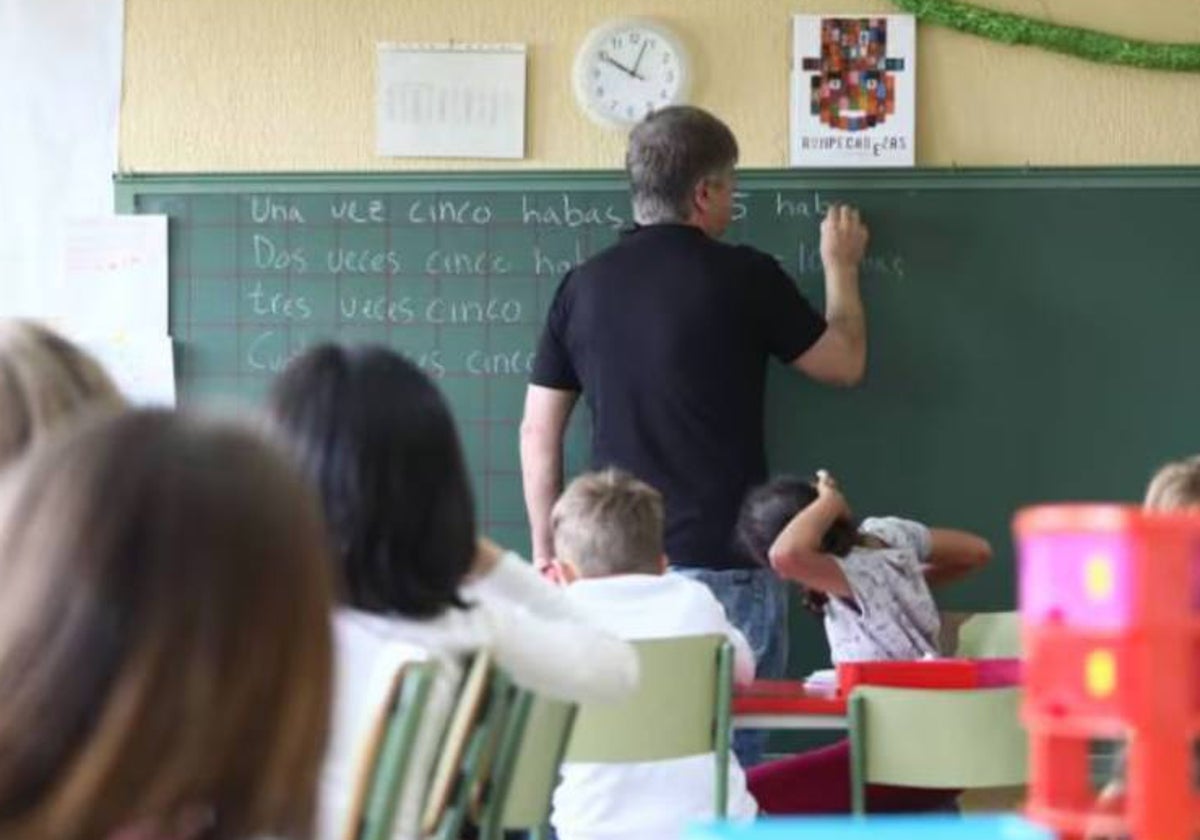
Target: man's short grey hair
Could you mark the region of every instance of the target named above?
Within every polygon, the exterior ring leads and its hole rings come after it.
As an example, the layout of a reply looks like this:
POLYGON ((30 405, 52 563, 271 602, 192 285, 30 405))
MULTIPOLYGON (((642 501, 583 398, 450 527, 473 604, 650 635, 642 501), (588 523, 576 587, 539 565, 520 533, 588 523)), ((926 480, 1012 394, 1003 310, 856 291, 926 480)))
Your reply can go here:
POLYGON ((732 170, 738 159, 737 142, 731 130, 720 120, 706 111, 692 106, 672 106, 651 113, 631 130, 625 165, 631 182, 634 220, 641 224, 687 221, 694 187, 703 179, 720 176, 732 170))
POLYGON ((601 472, 586 473, 573 480, 553 507, 551 520, 556 558, 573 563, 583 577, 638 573, 657 573, 663 552, 663 503, 661 494, 624 471, 609 469, 601 472))

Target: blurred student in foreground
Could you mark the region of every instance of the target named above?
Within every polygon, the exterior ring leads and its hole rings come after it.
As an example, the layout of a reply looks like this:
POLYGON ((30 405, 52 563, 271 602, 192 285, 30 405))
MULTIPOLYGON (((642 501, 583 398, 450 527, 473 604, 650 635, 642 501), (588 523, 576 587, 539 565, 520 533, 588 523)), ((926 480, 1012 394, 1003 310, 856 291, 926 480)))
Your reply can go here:
POLYGON ((298 840, 308 837, 329 712, 331 668, 327 542, 315 502, 279 454, 248 431, 161 412, 138 411, 94 419, 38 445, 0 479, 0 836, 22 840, 184 840, 268 836, 298 840))
POLYGON ((31 321, 0 319, 0 468, 11 462, 42 436, 93 410, 118 410, 124 406, 124 401, 109 376, 91 356, 58 334, 31 321))

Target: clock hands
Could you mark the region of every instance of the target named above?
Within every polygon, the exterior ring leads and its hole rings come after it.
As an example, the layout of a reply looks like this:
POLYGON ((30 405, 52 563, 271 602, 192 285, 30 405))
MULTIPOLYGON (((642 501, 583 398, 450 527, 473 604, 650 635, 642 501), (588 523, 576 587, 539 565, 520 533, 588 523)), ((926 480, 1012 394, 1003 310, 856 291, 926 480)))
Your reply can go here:
MULTIPOLYGON (((636 73, 636 67, 631 69, 616 61, 606 52, 600 53, 600 59, 612 65, 633 78, 644 81, 644 78, 636 73)), ((639 61, 641 56, 639 54, 639 61)))
POLYGON ((642 45, 632 69, 631 74, 640 79, 643 77, 637 76, 637 71, 648 46, 649 42, 648 40, 643 40, 642 45))

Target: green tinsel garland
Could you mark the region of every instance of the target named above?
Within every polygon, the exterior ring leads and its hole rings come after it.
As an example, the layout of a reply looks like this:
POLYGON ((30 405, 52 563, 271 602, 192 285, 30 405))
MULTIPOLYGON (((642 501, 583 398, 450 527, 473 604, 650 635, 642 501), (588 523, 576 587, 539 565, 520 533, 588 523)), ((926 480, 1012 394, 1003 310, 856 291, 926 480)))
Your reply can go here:
POLYGON ((893 4, 925 21, 1010 44, 1031 45, 1097 62, 1138 67, 1146 69, 1188 72, 1200 72, 1200 44, 1158 43, 1128 39, 1088 29, 1054 24, 1014 14, 984 9, 954 0, 892 0, 893 4))

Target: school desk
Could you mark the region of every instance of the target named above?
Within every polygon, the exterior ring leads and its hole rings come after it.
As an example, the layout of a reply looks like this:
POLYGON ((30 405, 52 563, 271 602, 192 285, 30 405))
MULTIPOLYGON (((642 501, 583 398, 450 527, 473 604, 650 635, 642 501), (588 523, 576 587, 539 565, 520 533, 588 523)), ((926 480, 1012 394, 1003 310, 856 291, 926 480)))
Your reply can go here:
POLYGON ((735 691, 732 706, 734 728, 813 730, 846 728, 846 699, 838 694, 835 687, 810 687, 800 681, 784 680, 757 680, 749 687, 735 691))
POLYGON ((940 659, 932 660, 847 663, 837 666, 837 684, 813 685, 795 680, 757 680, 749 687, 735 691, 732 707, 734 728, 813 730, 820 729, 846 729, 846 699, 859 684, 893 687, 963 689, 1010 686, 1020 683, 1020 662, 1015 659, 940 659))

